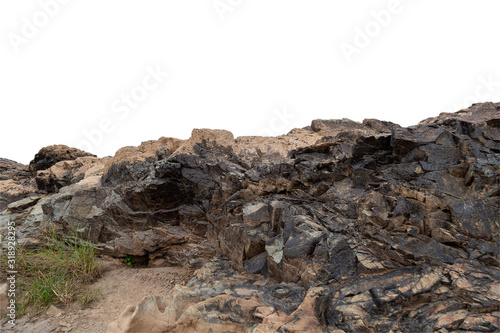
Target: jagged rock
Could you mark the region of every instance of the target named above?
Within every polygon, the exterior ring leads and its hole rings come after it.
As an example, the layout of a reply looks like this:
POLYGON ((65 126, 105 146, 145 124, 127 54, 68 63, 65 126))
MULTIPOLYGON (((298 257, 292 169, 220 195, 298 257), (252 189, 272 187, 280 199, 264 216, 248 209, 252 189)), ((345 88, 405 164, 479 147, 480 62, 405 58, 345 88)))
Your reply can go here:
POLYGON ((37 195, 33 195, 27 197, 23 199, 12 203, 7 206, 7 209, 12 213, 18 213, 29 208, 30 207, 34 206, 39 201, 41 197, 37 195))
POLYGON ((128 306, 118 319, 108 326, 107 333, 143 332, 193 332, 275 332, 281 327, 290 332, 320 331, 323 327, 315 314, 319 304, 324 302, 325 288, 312 289, 305 296, 303 289, 293 285, 281 284, 271 284, 261 278, 256 280, 248 276, 238 274, 224 261, 216 259, 209 262, 195 273, 188 285, 184 287, 178 285, 165 297, 153 296, 145 298, 138 306, 128 306))
POLYGON ((6 159, 0 157, 0 212, 7 208, 10 203, 23 198, 37 191, 36 184, 29 171, 28 166, 6 159))
MULTIPOLYGON (((119 258, 130 256, 171 265, 183 265, 199 269, 188 286, 175 288, 170 294, 147 299, 139 306, 131 306, 109 330, 115 332, 156 329, 167 331, 210 331, 299 332, 306 331, 361 332, 494 331, 499 329, 500 223, 498 218, 500 187, 500 103, 482 103, 453 114, 443 114, 407 128, 371 119, 359 123, 348 120, 316 120, 308 127, 274 138, 247 137, 235 138, 229 131, 196 129, 188 140, 166 138, 145 142, 138 147, 125 147, 108 159, 86 156, 57 161, 51 156, 44 163, 52 164, 36 174, 39 192, 32 188, 13 194, 1 194, 0 227, 5 226, 12 214, 20 239, 36 238, 39 230, 48 224, 62 234, 75 230, 98 245, 99 253, 119 258), (210 261, 216 255, 224 256, 229 262, 210 261)), ((0 171, 0 185, 13 192, 34 181, 23 166, 13 164, 15 172, 0 171)))
POLYGON ((485 199, 478 199, 455 203, 450 206, 452 218, 452 220, 464 234, 475 238, 490 239, 498 235, 498 231, 500 230, 499 208, 499 200, 496 198, 487 198, 485 199))
POLYGON ((29 163, 29 169, 32 173, 40 170, 44 170, 49 168, 58 162, 63 161, 69 160, 73 160, 79 157, 90 156, 95 157, 95 155, 82 151, 76 148, 72 148, 64 145, 54 145, 42 148, 35 156, 33 160, 29 163))
POLYGON ((28 166, 24 165, 8 159, 0 158, 0 180, 6 180, 10 179, 15 180, 20 180, 31 177, 28 166))
POLYGON ((96 176, 102 176, 104 171, 105 165, 107 158, 101 159, 91 156, 86 156, 84 157, 79 157, 73 160, 66 160, 59 162, 48 168, 37 172, 35 179, 39 190, 49 192, 56 192, 62 187, 77 183, 85 178, 96 176))

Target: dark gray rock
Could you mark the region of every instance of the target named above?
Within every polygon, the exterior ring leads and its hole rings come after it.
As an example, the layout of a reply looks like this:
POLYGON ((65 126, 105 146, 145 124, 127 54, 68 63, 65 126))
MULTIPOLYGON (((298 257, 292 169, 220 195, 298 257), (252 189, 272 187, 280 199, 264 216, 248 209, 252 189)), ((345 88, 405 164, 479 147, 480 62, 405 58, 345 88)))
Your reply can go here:
MULTIPOLYGON (((495 331, 499 329, 500 297, 496 288, 500 281, 500 223, 499 214, 500 148, 500 104, 482 103, 453 114, 442 114, 407 129, 388 122, 369 120, 359 123, 348 120, 314 120, 309 128, 295 130, 278 138, 234 138, 230 132, 214 130, 195 130, 189 141, 168 141, 141 157, 107 161, 100 172, 81 172, 84 166, 50 179, 41 170, 38 177, 47 192, 51 186, 59 193, 45 194, 36 201, 19 192, 15 200, 1 192, 0 205, 10 205, 20 223, 19 234, 30 236, 41 216, 64 233, 76 230, 98 244, 99 252, 117 257, 131 255, 152 259, 163 258, 167 263, 199 268, 185 291, 176 291, 180 298, 189 299, 200 323, 214 323, 212 315, 237 324, 240 331, 257 327, 264 332, 296 332, 310 330, 357 332, 495 331), (213 259, 217 254, 227 260, 213 259)), ((52 171, 61 165, 54 162, 74 158, 79 152, 53 153, 54 149, 46 149, 32 163, 34 171, 51 166, 52 171)), ((16 172, 2 171, 0 162, 0 181, 12 188, 20 181, 31 179, 24 167, 10 163, 16 172)), ((183 313, 184 309, 171 308, 169 313, 183 313)), ((8 219, 4 213, 0 220, 4 225, 8 219)))
POLYGON ((34 172, 47 169, 54 165, 58 162, 68 160, 73 160, 79 157, 90 156, 95 157, 95 155, 82 151, 76 148, 72 148, 64 145, 53 145, 46 147, 42 148, 35 156, 33 160, 30 162, 29 167, 30 171, 34 172))

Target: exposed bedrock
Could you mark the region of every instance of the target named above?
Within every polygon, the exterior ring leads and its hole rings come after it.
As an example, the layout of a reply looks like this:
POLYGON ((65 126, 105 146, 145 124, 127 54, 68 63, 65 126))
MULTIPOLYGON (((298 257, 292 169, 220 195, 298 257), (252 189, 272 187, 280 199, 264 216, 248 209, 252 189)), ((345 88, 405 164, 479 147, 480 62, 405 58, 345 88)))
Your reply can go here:
POLYGON ((229 131, 196 129, 189 140, 164 138, 119 150, 114 157, 99 158, 71 150, 60 158, 47 147, 44 152, 50 162, 34 162, 36 173, 32 179, 26 166, 13 165, 17 173, 5 173, 1 167, 12 162, 0 159, 0 185, 8 189, 0 195, 2 234, 9 217, 17 222, 20 241, 32 246, 42 229, 50 224, 62 233, 76 231, 97 244, 100 253, 116 257, 134 256, 151 262, 161 258, 166 265, 184 265, 198 269, 192 281, 185 287, 178 287, 168 295, 153 295, 137 307, 131 306, 110 328, 110 332, 132 332, 136 329, 169 331, 286 332, 375 332, 471 332, 492 332, 499 329, 500 303, 500 233, 500 103, 482 103, 458 112, 427 119, 412 127, 404 128, 392 123, 369 119, 359 123, 348 120, 316 120, 309 126, 278 137, 234 137, 229 131))

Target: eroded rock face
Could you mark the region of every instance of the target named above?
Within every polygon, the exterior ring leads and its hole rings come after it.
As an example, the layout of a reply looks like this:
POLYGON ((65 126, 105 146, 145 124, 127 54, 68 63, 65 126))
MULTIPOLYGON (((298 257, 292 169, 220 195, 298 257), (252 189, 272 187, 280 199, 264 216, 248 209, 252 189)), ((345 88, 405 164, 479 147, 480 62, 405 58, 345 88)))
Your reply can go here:
POLYGON ((7 206, 7 205, 28 195, 37 191, 35 180, 31 176, 28 166, 6 159, 0 157, 0 212, 4 210, 7 206))
POLYGON ((130 305, 122 315, 108 327, 108 333, 135 332, 256 332, 276 332, 280 330, 290 332, 322 332, 324 327, 316 315, 316 309, 327 303, 327 292, 325 288, 310 288, 307 293, 303 288, 293 284, 276 283, 262 277, 245 274, 239 274, 232 269, 226 261, 215 258, 196 271, 187 286, 175 286, 171 292, 163 297, 148 296, 138 306, 130 305))
POLYGON ((30 163, 29 167, 30 171, 35 172, 40 170, 44 170, 49 168, 58 162, 63 161, 69 160, 73 160, 79 157, 90 156, 96 157, 95 155, 82 151, 76 148, 72 148, 65 145, 52 145, 41 149, 30 163))
POLYGON ((494 331, 499 329, 499 247, 500 103, 483 103, 453 114, 442 114, 409 128, 371 119, 358 123, 348 120, 314 120, 310 126, 276 138, 244 137, 235 139, 229 131, 196 129, 186 141, 165 138, 122 149, 112 158, 100 159, 88 156, 59 162, 37 175, 38 186, 46 192, 20 202, 10 202, 7 211, 15 213, 21 236, 36 237, 36 231, 49 221, 63 233, 74 229, 98 244, 101 253, 117 257, 131 255, 146 261, 161 258, 169 265, 184 265, 199 269, 188 287, 179 287, 171 294, 148 298, 139 306, 131 306, 109 329, 113 332, 132 332, 139 327, 167 331, 180 331, 195 327, 199 331, 299 332, 308 331, 368 332, 494 331), (213 261, 215 254, 227 259, 213 261))
POLYGON ((109 158, 102 159, 91 156, 87 156, 85 157, 79 157, 73 160, 65 160, 56 163, 47 169, 38 171, 35 178, 39 190, 51 193, 59 191, 60 188, 77 183, 81 180, 94 176, 102 176, 105 167, 105 163, 109 158))

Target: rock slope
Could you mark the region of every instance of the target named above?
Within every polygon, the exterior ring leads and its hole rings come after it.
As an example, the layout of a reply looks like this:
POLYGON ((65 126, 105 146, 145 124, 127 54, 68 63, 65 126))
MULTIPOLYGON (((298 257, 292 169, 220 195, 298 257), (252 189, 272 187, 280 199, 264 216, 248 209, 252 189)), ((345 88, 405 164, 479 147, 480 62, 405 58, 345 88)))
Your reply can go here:
POLYGON ((0 232, 4 233, 8 218, 16 220, 19 243, 36 247, 41 230, 50 225, 63 234, 75 230, 97 244, 100 254, 121 258, 131 255, 137 262, 184 266, 198 269, 187 286, 178 286, 165 295, 152 295, 137 305, 132 305, 108 327, 109 332, 136 332, 140 331, 191 332, 491 332, 499 330, 500 304, 500 218, 500 103, 482 103, 452 114, 443 114, 407 128, 388 122, 371 119, 359 123, 348 120, 315 120, 309 126, 278 137, 234 137, 229 131, 196 129, 189 140, 166 138, 120 149, 114 157, 100 158, 62 145, 43 148, 29 167, 0 158, 0 232))

